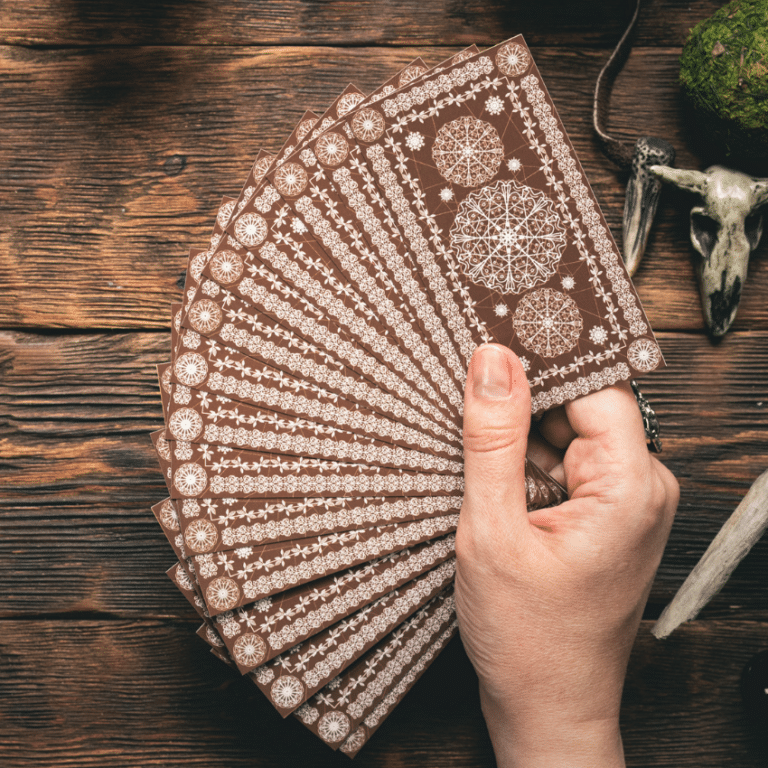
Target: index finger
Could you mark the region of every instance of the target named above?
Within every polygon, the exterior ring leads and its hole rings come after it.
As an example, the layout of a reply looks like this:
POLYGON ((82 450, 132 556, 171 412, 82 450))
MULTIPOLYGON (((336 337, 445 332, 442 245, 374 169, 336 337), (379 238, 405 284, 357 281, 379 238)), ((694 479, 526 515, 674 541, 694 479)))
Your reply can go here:
POLYGON ((611 453, 640 450, 647 452, 646 438, 641 414, 633 392, 628 382, 622 382, 568 403, 565 406, 568 419, 577 437, 597 441, 611 453))

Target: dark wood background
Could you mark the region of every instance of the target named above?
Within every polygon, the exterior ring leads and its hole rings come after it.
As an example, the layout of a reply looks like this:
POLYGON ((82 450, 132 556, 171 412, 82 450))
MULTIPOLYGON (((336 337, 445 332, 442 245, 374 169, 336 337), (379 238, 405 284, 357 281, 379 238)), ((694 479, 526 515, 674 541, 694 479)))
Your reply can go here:
MULTIPOLYGON (((199 622, 164 574, 173 557, 148 508, 166 494, 147 435, 162 424, 154 366, 168 357, 169 303, 180 295, 187 248, 205 243, 221 195, 236 195, 259 148, 276 149, 305 108, 321 110, 350 81, 370 89, 418 54, 432 64, 471 42, 487 47, 522 31, 529 42, 615 233, 619 232, 625 178, 601 156, 591 135, 590 106, 593 81, 628 19, 633 3, 616 0, 396 0, 291 0, 220 2, 209 0, 3 0, 0 7, 0 744, 2 766, 346 766, 293 719, 283 723, 257 691, 210 655, 194 632, 199 622)), ((768 465, 768 262, 765 244, 755 253, 735 328, 715 347, 704 334, 687 235, 688 198, 669 193, 636 282, 670 366, 643 385, 664 423, 665 459, 680 479, 683 499, 632 658, 622 711, 629 766, 766 766, 768 750, 742 709, 737 680, 749 657, 768 646, 768 540, 760 542, 701 616, 661 643, 648 629, 756 476, 768 465)), ((456 640, 356 760, 358 766, 486 766, 494 764, 470 665, 456 640)), ((612 129, 629 138, 640 132, 667 137, 677 146, 679 166, 701 167, 703 159, 691 154, 678 101, 677 59, 688 29, 720 6, 718 0, 648 0, 630 61, 616 84, 612 129)))

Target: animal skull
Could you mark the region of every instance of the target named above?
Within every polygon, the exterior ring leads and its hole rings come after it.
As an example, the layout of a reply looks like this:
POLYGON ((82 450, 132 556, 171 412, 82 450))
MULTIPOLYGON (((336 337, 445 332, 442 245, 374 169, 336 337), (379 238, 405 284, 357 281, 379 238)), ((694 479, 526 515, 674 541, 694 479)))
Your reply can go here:
POLYGON ((763 231, 763 218, 759 208, 768 202, 768 179, 757 179, 715 164, 703 172, 677 169, 661 165, 651 166, 651 171, 662 179, 684 190, 694 192, 702 197, 704 205, 692 208, 690 236, 694 248, 703 257, 696 266, 703 311, 707 326, 713 337, 723 337, 735 318, 743 286, 746 279, 750 253, 757 247, 763 231))

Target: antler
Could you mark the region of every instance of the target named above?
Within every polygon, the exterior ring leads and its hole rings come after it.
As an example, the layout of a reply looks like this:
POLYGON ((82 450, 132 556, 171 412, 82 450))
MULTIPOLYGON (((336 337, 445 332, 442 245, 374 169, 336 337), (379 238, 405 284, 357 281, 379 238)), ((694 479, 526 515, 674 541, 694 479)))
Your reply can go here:
POLYGON ((665 638, 682 623, 693 619, 708 602, 724 585, 738 564, 746 555, 768 527, 768 471, 764 471, 755 482, 729 519, 721 529, 668 606, 663 611, 651 632, 659 639, 665 638))

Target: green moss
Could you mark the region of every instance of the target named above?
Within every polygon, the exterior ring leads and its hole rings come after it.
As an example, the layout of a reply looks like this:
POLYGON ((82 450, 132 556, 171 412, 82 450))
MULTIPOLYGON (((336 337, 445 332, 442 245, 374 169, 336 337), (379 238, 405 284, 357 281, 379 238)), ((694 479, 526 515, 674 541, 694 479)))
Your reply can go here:
POLYGON ((704 131, 711 145, 727 158, 749 162, 768 160, 768 0, 733 0, 692 30, 682 52, 680 78, 684 96, 700 124, 694 127, 704 131))

